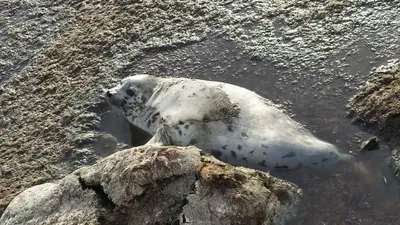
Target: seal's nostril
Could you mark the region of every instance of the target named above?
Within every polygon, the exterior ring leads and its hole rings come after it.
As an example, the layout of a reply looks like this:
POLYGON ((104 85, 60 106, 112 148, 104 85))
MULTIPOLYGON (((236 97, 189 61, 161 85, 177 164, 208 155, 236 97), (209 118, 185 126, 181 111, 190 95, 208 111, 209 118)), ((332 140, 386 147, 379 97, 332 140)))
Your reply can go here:
POLYGON ((111 97, 112 95, 110 91, 107 91, 106 94, 107 97, 111 97))

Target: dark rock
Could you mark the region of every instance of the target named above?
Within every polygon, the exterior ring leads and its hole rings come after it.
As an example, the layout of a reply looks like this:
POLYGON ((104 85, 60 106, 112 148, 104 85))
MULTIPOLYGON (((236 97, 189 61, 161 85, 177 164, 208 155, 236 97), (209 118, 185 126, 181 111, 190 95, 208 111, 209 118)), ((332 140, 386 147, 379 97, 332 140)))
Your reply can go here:
POLYGON ((348 105, 349 115, 353 117, 354 121, 364 123, 375 129, 379 136, 390 142, 393 147, 400 144, 399 140, 400 134, 400 84, 400 60, 394 60, 389 63, 374 70, 369 76, 371 78, 350 100, 348 105))
POLYGON ((375 136, 365 141, 361 144, 361 151, 370 151, 377 150, 379 149, 379 145, 380 141, 379 141, 378 137, 375 136))
POLYGON ((396 178, 400 180, 400 146, 392 151, 391 156, 388 163, 390 169, 393 173, 396 178))

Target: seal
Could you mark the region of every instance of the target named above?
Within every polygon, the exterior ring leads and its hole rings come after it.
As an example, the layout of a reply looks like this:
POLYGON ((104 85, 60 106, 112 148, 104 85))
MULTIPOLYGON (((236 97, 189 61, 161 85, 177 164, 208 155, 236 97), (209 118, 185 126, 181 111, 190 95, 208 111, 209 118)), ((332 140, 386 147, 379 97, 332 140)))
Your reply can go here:
POLYGON ((122 111, 130 123, 148 132, 153 136, 146 144, 160 145, 195 146, 223 161, 232 165, 238 165, 258 169, 290 169, 308 166, 331 164, 344 158, 335 146, 319 139, 279 109, 272 102, 249 90, 235 85, 219 82, 185 78, 162 78, 145 74, 139 74, 122 79, 119 85, 108 90, 105 95, 108 102, 122 111))

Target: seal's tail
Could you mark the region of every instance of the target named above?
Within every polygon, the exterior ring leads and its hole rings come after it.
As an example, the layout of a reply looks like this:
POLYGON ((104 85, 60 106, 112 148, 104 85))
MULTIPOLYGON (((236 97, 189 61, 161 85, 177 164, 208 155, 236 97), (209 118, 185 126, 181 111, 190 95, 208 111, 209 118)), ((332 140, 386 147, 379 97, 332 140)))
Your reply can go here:
POLYGON ((344 153, 339 153, 339 155, 340 159, 347 162, 353 160, 354 158, 354 156, 350 154, 344 153))

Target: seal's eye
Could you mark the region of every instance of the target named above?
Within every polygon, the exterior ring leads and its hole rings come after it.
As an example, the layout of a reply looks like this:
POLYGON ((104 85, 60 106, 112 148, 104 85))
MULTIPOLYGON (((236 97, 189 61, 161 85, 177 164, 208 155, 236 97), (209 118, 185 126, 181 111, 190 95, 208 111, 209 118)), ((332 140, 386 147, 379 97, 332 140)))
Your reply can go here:
POLYGON ((134 93, 135 94, 133 90, 129 89, 127 90, 126 91, 126 92, 128 95, 132 97, 133 95, 134 97, 134 93))

